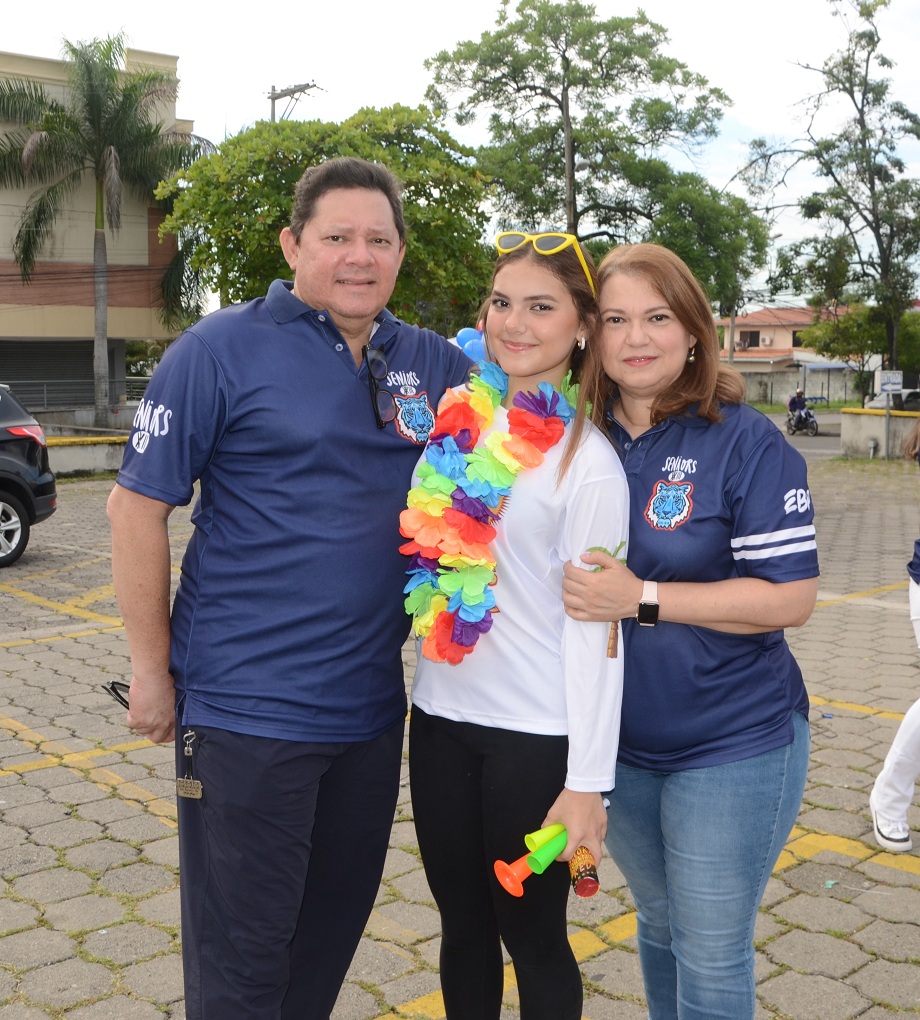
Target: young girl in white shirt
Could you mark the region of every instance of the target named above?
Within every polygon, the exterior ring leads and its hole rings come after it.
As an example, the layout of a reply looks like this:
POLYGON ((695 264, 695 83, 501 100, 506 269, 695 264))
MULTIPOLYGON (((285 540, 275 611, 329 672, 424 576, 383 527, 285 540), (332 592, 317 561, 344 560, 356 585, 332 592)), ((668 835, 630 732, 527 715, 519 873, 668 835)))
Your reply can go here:
POLYGON ((563 565, 594 546, 625 556, 629 500, 623 469, 611 445, 595 424, 604 408, 587 408, 578 386, 597 393, 603 371, 595 344, 597 328, 596 284, 591 257, 570 234, 500 234, 491 292, 483 316, 490 361, 481 363, 467 386, 444 397, 402 519, 403 551, 410 556, 407 608, 413 615, 420 653, 412 691, 410 770, 415 823, 425 870, 443 921, 440 970, 447 1020, 498 1020, 501 1011, 504 943, 514 963, 522 1020, 581 1020, 582 978, 567 939, 568 869, 560 862, 528 880, 520 899, 507 894, 493 874, 494 860, 513 861, 525 853, 523 835, 557 821, 567 827, 568 843, 558 860, 566 862, 581 843, 599 860, 607 819, 601 793, 614 785, 623 673, 616 626, 572 621, 564 612, 561 597, 563 565))

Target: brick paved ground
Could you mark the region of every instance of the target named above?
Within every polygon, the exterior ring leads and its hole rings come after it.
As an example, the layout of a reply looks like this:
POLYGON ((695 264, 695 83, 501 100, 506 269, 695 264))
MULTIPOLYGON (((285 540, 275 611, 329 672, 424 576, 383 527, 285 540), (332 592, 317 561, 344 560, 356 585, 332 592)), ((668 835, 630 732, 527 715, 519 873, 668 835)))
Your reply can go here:
MULTIPOLYGON (((126 648, 109 577, 108 535, 103 508, 110 481, 62 482, 59 513, 36 529, 24 559, 0 577, 0 1020, 147 1020, 184 1018, 179 954, 178 883, 171 747, 153 747, 126 730, 121 709, 99 689, 100 682, 129 673, 126 648)), ((877 1020, 920 1014, 920 854, 886 855, 871 840, 867 796, 900 717, 920 692, 920 658, 907 617, 905 564, 917 532, 917 468, 897 462, 847 463, 823 459, 809 465, 818 514, 822 575, 818 606, 808 626, 790 636, 813 698, 813 751, 808 788, 797 826, 768 888, 757 931, 758 1020, 877 1020)), ((418 860, 407 786, 404 782, 379 898, 333 1020, 370 1020, 390 1014, 419 1018, 443 1018, 438 991, 439 921, 418 860)), ((608 859, 602 863, 602 892, 592 900, 571 900, 571 936, 588 989, 584 1014, 590 1020, 640 1020, 645 1014, 635 948, 635 918, 628 890, 608 859)), ((189 532, 188 512, 179 510, 171 520, 176 564, 189 532)), ((508 970, 505 1018, 518 1017, 512 971, 508 970)), ((910 820, 920 829, 917 801, 910 820)))

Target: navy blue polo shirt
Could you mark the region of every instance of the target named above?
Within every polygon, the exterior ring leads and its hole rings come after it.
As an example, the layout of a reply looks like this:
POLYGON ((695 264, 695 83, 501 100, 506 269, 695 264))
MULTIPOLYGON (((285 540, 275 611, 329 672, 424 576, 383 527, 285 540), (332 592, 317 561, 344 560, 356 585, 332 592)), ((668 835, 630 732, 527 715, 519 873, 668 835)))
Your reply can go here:
MULTIPOLYGON (((671 417, 634 440, 617 422, 610 431, 623 461, 630 489, 630 539, 627 565, 641 579, 662 582, 706 582, 749 576, 780 583, 819 575, 813 509, 803 458, 767 418, 744 404, 723 407, 723 421, 713 424, 693 414, 671 417)), ((719 764, 752 756, 792 742, 792 711, 808 712, 808 701, 802 675, 781 631, 750 635, 727 634, 706 628, 666 622, 647 628, 630 619, 623 621, 625 680, 619 760, 631 766, 666 771, 719 764)))
POLYGON ((384 310, 370 344, 384 353, 390 371, 381 384, 395 395, 398 419, 381 430, 375 426, 366 363, 358 367, 329 314, 308 307, 291 293, 291 284, 275 280, 265 298, 223 309, 205 318, 170 345, 153 376, 137 414, 118 481, 123 487, 175 506, 190 503, 196 480, 201 487, 173 610, 171 668, 183 700, 182 722, 277 738, 318 742, 371 740, 391 727, 406 712, 401 651, 410 624, 402 605, 405 559, 399 552, 398 518, 443 390, 466 380, 470 363, 463 353, 431 331, 407 325, 384 310))

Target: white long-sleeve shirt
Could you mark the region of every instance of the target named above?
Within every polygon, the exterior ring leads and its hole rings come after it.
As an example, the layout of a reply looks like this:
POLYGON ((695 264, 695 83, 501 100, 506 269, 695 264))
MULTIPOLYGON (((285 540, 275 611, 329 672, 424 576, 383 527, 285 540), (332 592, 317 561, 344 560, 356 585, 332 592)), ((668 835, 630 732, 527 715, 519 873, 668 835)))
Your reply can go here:
MULTIPOLYGON (((557 470, 565 450, 567 436, 546 453, 542 465, 518 473, 491 546, 497 562, 496 613, 492 627, 459 665, 432 662, 419 654, 411 701, 430 715, 513 731, 569 737, 567 788, 577 792, 605 791, 613 787, 618 744, 623 678, 622 642, 617 659, 606 656, 610 624, 578 622, 565 615, 561 599, 563 566, 569 560, 578 565, 582 553, 598 545, 613 553, 627 537, 629 502, 625 473, 611 445, 597 429, 590 425, 564 479, 557 485, 557 470)), ((507 431, 507 413, 499 406, 491 430, 507 431)), ((618 555, 626 557, 625 544, 618 555)))

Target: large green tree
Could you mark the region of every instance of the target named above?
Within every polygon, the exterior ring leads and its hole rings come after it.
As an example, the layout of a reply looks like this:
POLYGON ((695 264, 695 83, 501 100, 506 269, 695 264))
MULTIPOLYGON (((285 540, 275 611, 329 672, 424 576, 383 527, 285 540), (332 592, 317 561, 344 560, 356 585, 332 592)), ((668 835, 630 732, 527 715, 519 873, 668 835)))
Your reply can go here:
POLYGON ((657 158, 668 145, 692 149, 699 141, 714 136, 727 96, 664 52, 667 32, 639 11, 635 16, 598 19, 594 6, 571 0, 519 0, 513 13, 513 0, 501 0, 495 30, 428 59, 424 65, 434 74, 427 98, 439 109, 452 109, 459 123, 468 123, 487 110, 491 145, 480 150, 480 167, 497 183, 496 198, 501 213, 522 224, 565 223, 569 231, 585 237, 584 220, 597 232, 619 240, 625 228, 643 215, 635 198, 644 189, 643 160, 655 157, 651 173, 659 176, 664 166, 657 158))
POLYGON ((846 40, 843 48, 826 59, 822 66, 802 65, 821 77, 821 89, 806 102, 808 118, 802 142, 779 146, 762 139, 753 142, 751 168, 760 175, 761 185, 768 188, 785 179, 792 165, 809 166, 824 185, 799 201, 800 214, 818 227, 818 232, 787 247, 780 255, 777 285, 821 292, 824 305, 840 299, 844 291, 852 291, 879 310, 884 328, 886 360, 890 368, 899 366, 898 334, 903 314, 913 299, 920 250, 920 181, 908 176, 902 147, 920 138, 920 117, 893 97, 887 75, 893 63, 881 53, 877 17, 889 4, 889 0, 831 0, 833 11, 845 24, 846 40))
POLYGON ((176 97, 176 77, 157 69, 125 71, 126 46, 122 35, 63 45, 69 76, 64 101, 49 96, 41 84, 28 80, 0 79, 0 121, 16 125, 0 135, 0 187, 35 187, 23 211, 12 249, 24 282, 31 278, 36 262, 69 198, 88 176, 96 183, 93 255, 94 301, 94 397, 96 425, 106 425, 109 393, 107 315, 108 299, 106 229, 119 230, 123 197, 126 190, 150 201, 159 182, 200 155, 203 140, 165 128, 158 119, 159 104, 176 97))
POLYGON ((584 240, 595 238, 617 243, 651 239, 677 250, 706 283, 715 302, 724 306, 737 304, 748 277, 765 262, 768 239, 765 225, 741 199, 717 190, 698 174, 675 170, 666 159, 668 152, 693 153, 702 142, 715 136, 727 96, 665 52, 668 33, 639 10, 635 16, 599 19, 593 5, 570 0, 518 0, 501 0, 495 30, 428 59, 425 65, 434 76, 426 97, 439 109, 451 109, 459 124, 468 124, 485 110, 492 143, 477 149, 478 166, 491 182, 491 197, 504 226, 536 229, 563 224, 584 240))
POLYGON ((863 397, 868 393, 872 382, 869 364, 886 350, 886 339, 883 319, 878 310, 862 304, 856 303, 828 308, 815 306, 816 323, 799 332, 802 346, 832 360, 844 362, 854 370, 857 389, 863 397))
POLYGON ((898 355, 899 365, 905 374, 910 373, 917 375, 920 371, 920 313, 916 310, 910 310, 902 316, 899 326, 898 335, 898 355))
POLYGON ((383 110, 363 109, 341 124, 316 121, 260 123, 221 144, 216 152, 174 176, 157 193, 174 201, 174 209, 163 225, 164 232, 198 231, 199 241, 190 259, 224 303, 245 300, 264 294, 272 279, 290 276, 278 242, 279 231, 288 224, 294 187, 305 168, 334 156, 349 155, 387 164, 405 183, 404 201, 409 243, 390 308, 399 316, 447 332, 475 323, 476 309, 488 281, 492 257, 481 241, 486 226, 484 181, 472 164, 472 152, 449 136, 441 120, 423 107, 413 109, 397 105, 383 110))
POLYGON ((724 316, 744 307, 751 293, 750 281, 766 263, 770 239, 766 222, 754 213, 743 198, 719 190, 697 174, 668 172, 648 190, 647 203, 649 218, 642 239, 662 244, 677 253, 690 267, 705 286, 710 298, 724 316))

